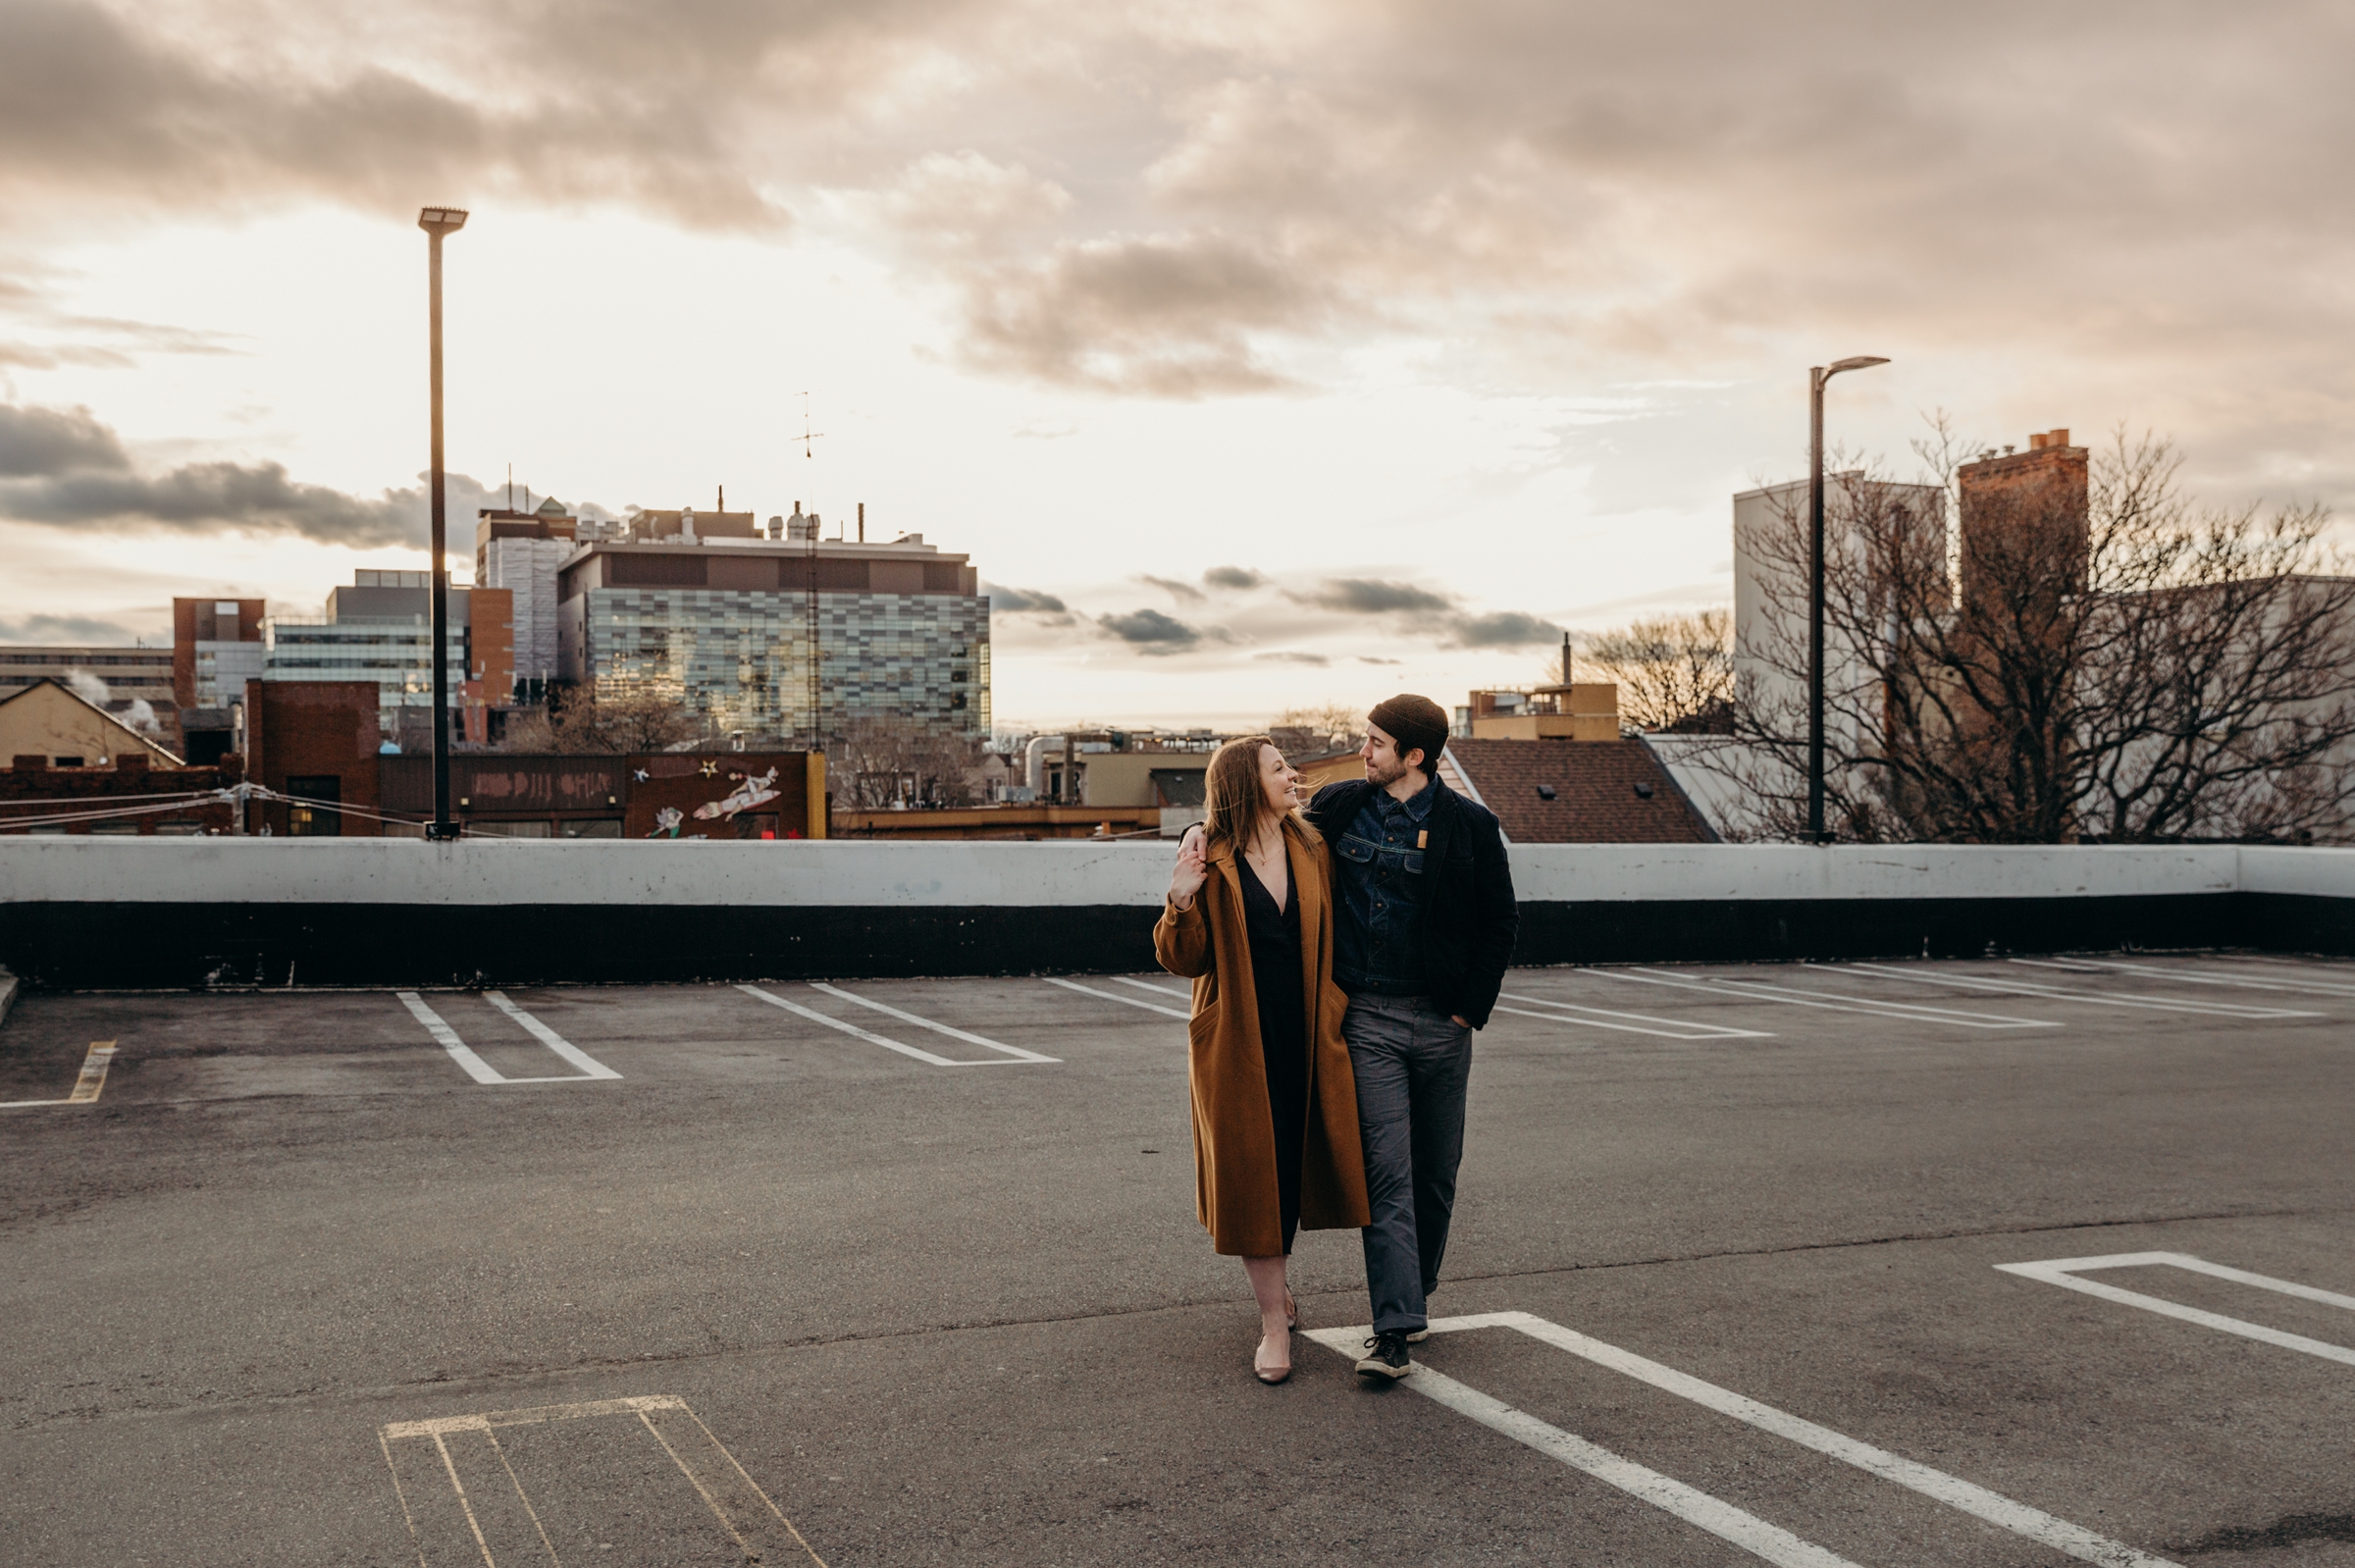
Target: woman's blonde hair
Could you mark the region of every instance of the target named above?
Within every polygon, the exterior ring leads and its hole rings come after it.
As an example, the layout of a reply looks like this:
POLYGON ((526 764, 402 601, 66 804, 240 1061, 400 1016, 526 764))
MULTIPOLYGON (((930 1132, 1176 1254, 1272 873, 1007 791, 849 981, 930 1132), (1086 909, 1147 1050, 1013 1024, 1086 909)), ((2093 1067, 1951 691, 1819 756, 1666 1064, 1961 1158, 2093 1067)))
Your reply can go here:
MULTIPOLYGON (((1260 748, 1276 744, 1265 734, 1237 738, 1225 743, 1213 757, 1206 770, 1206 844, 1225 841, 1237 846, 1249 844, 1261 812, 1267 810, 1259 758, 1260 748)), ((1304 824, 1296 806, 1282 815, 1304 824)))

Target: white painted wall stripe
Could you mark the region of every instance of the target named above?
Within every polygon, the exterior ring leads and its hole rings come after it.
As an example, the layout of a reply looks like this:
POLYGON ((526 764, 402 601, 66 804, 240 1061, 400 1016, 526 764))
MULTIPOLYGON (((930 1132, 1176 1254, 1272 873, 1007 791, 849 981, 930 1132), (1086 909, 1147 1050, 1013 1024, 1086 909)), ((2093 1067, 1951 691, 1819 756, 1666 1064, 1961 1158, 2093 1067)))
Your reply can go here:
POLYGON ((1020 1061, 1053 1064, 1060 1060, 1000 1042, 920 1017, 825 983, 811 982, 812 989, 934 1031, 999 1052, 1020 1061))
POLYGON ((492 990, 485 993, 487 1000, 562 1059, 591 1078, 617 1079, 623 1075, 598 1061, 569 1042, 532 1015, 513 1003, 501 991, 492 990))
POLYGON ((1098 989, 1073 981, 1051 976, 1041 976, 1049 983, 1069 990, 1184 1020, 1191 1020, 1189 1013, 1098 989))
POLYGON ((2227 1333, 2355 1367, 2355 1348, 2326 1342, 2101 1282, 2075 1278, 2078 1271, 2131 1267, 2170 1266, 2355 1312, 2355 1297, 2207 1262, 2189 1254, 2150 1252, 1996 1265, 1996 1269, 2227 1333))
MULTIPOLYGON (((1163 845, 1083 842, 710 842, 334 839, 0 837, 0 902, 348 903, 356 887, 381 904, 442 906, 991 907, 1159 906, 1166 897, 1169 853, 1163 845)), ((2212 846, 2125 847, 1635 845, 1513 846, 1515 888, 1527 903, 2142 897, 2251 891, 2355 898, 2355 850, 2212 846)))
POLYGON ((1534 1013, 1519 1008, 1499 1007, 1494 1010, 1534 1018, 1549 1018, 1555 1021, 1584 1023, 1596 1027, 1686 1040, 1748 1038, 1763 1039, 1776 1037, 1771 1033, 1699 1021, 1674 1019, 1599 1009, 1513 993, 1502 993, 1504 1000, 1556 1010, 1572 1017, 1534 1013), (1610 1023, 1603 1019, 1624 1020, 1610 1023))
MULTIPOLYGON (((2024 1538, 2105 1568, 2179 1568, 2168 1560, 2120 1542, 1956 1477, 1904 1458, 1524 1312, 1513 1311, 1436 1320, 1429 1325, 1435 1333, 1492 1327, 1512 1328, 1541 1340, 1896 1484, 2024 1538)), ((1357 1329, 1320 1333, 1364 1335, 1369 1331, 1357 1329)))
MULTIPOLYGON (((1423 1365, 1403 1382, 1410 1388, 1496 1432, 1695 1526, 1753 1555, 1786 1568, 1856 1568, 1847 1560, 1730 1504, 1546 1423, 1423 1365)), ((1370 1331, 1362 1328, 1304 1331, 1306 1336, 1353 1358, 1370 1331)))

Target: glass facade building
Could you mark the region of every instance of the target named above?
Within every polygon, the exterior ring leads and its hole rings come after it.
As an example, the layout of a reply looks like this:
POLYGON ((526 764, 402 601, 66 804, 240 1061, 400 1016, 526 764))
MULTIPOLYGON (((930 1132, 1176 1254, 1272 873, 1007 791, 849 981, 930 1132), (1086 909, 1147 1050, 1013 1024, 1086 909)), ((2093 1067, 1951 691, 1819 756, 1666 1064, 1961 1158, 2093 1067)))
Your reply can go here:
MULTIPOLYGON (((431 727, 433 691, 430 622, 426 616, 328 617, 274 616, 265 624, 265 679, 272 681, 371 681, 379 686, 380 722, 387 738, 396 738, 404 728, 431 727)), ((460 706, 460 688, 468 673, 466 624, 454 605, 445 645, 449 704, 453 710, 460 706)))
POLYGON ((987 601, 968 561, 909 538, 893 545, 768 541, 584 545, 564 566, 559 579, 559 659, 567 679, 607 696, 658 693, 707 716, 714 730, 783 738, 837 735, 857 720, 906 720, 925 729, 976 739, 990 734, 990 631, 987 601))

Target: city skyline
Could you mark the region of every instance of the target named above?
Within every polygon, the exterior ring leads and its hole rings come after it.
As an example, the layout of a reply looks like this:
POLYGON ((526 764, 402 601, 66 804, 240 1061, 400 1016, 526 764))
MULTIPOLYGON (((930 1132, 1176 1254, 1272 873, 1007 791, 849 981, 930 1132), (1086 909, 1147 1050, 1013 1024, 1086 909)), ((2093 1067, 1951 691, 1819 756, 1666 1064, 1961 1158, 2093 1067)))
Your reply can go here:
POLYGON ((1044 14, 989 3, 768 14, 725 5, 569 28, 521 10, 391 7, 369 21, 196 5, 166 26, 102 7, 45 2, 0 16, 0 55, 67 93, 11 93, 10 213, 0 231, 0 639, 55 643, 166 639, 172 595, 221 593, 306 612, 355 568, 423 564, 424 202, 472 205, 448 252, 451 537, 515 480, 574 507, 729 505, 908 532, 972 558, 994 595, 998 724, 1255 722, 1279 707, 1529 680, 1567 629, 1731 600, 1730 495, 1798 474, 1805 453, 1805 367, 1858 352, 1896 361, 1834 388, 1832 437, 1904 470, 1926 409, 1999 444, 2047 427, 2163 429, 2184 442, 2194 489, 2216 501, 2355 495, 2338 260, 2341 18, 2318 7, 2223 20, 2144 9, 1987 10, 1965 33, 1925 14, 1843 11, 1797 27, 1734 7, 1621 16, 1293 6, 1044 14))

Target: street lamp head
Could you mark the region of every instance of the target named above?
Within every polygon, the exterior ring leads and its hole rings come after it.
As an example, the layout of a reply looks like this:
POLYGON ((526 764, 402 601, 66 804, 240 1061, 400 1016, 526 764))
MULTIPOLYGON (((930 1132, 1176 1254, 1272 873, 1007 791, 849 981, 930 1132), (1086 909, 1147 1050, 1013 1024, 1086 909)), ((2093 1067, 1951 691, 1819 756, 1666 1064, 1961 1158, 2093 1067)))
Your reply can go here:
POLYGON ((1885 364, 1890 362, 1889 358, 1878 356, 1854 356, 1837 361, 1827 367, 1825 374, 1830 375, 1852 370, 1858 370, 1885 364))
POLYGON ((431 235, 439 235, 453 233, 463 228, 468 218, 467 210, 450 207, 427 207, 420 212, 419 227, 431 235))

